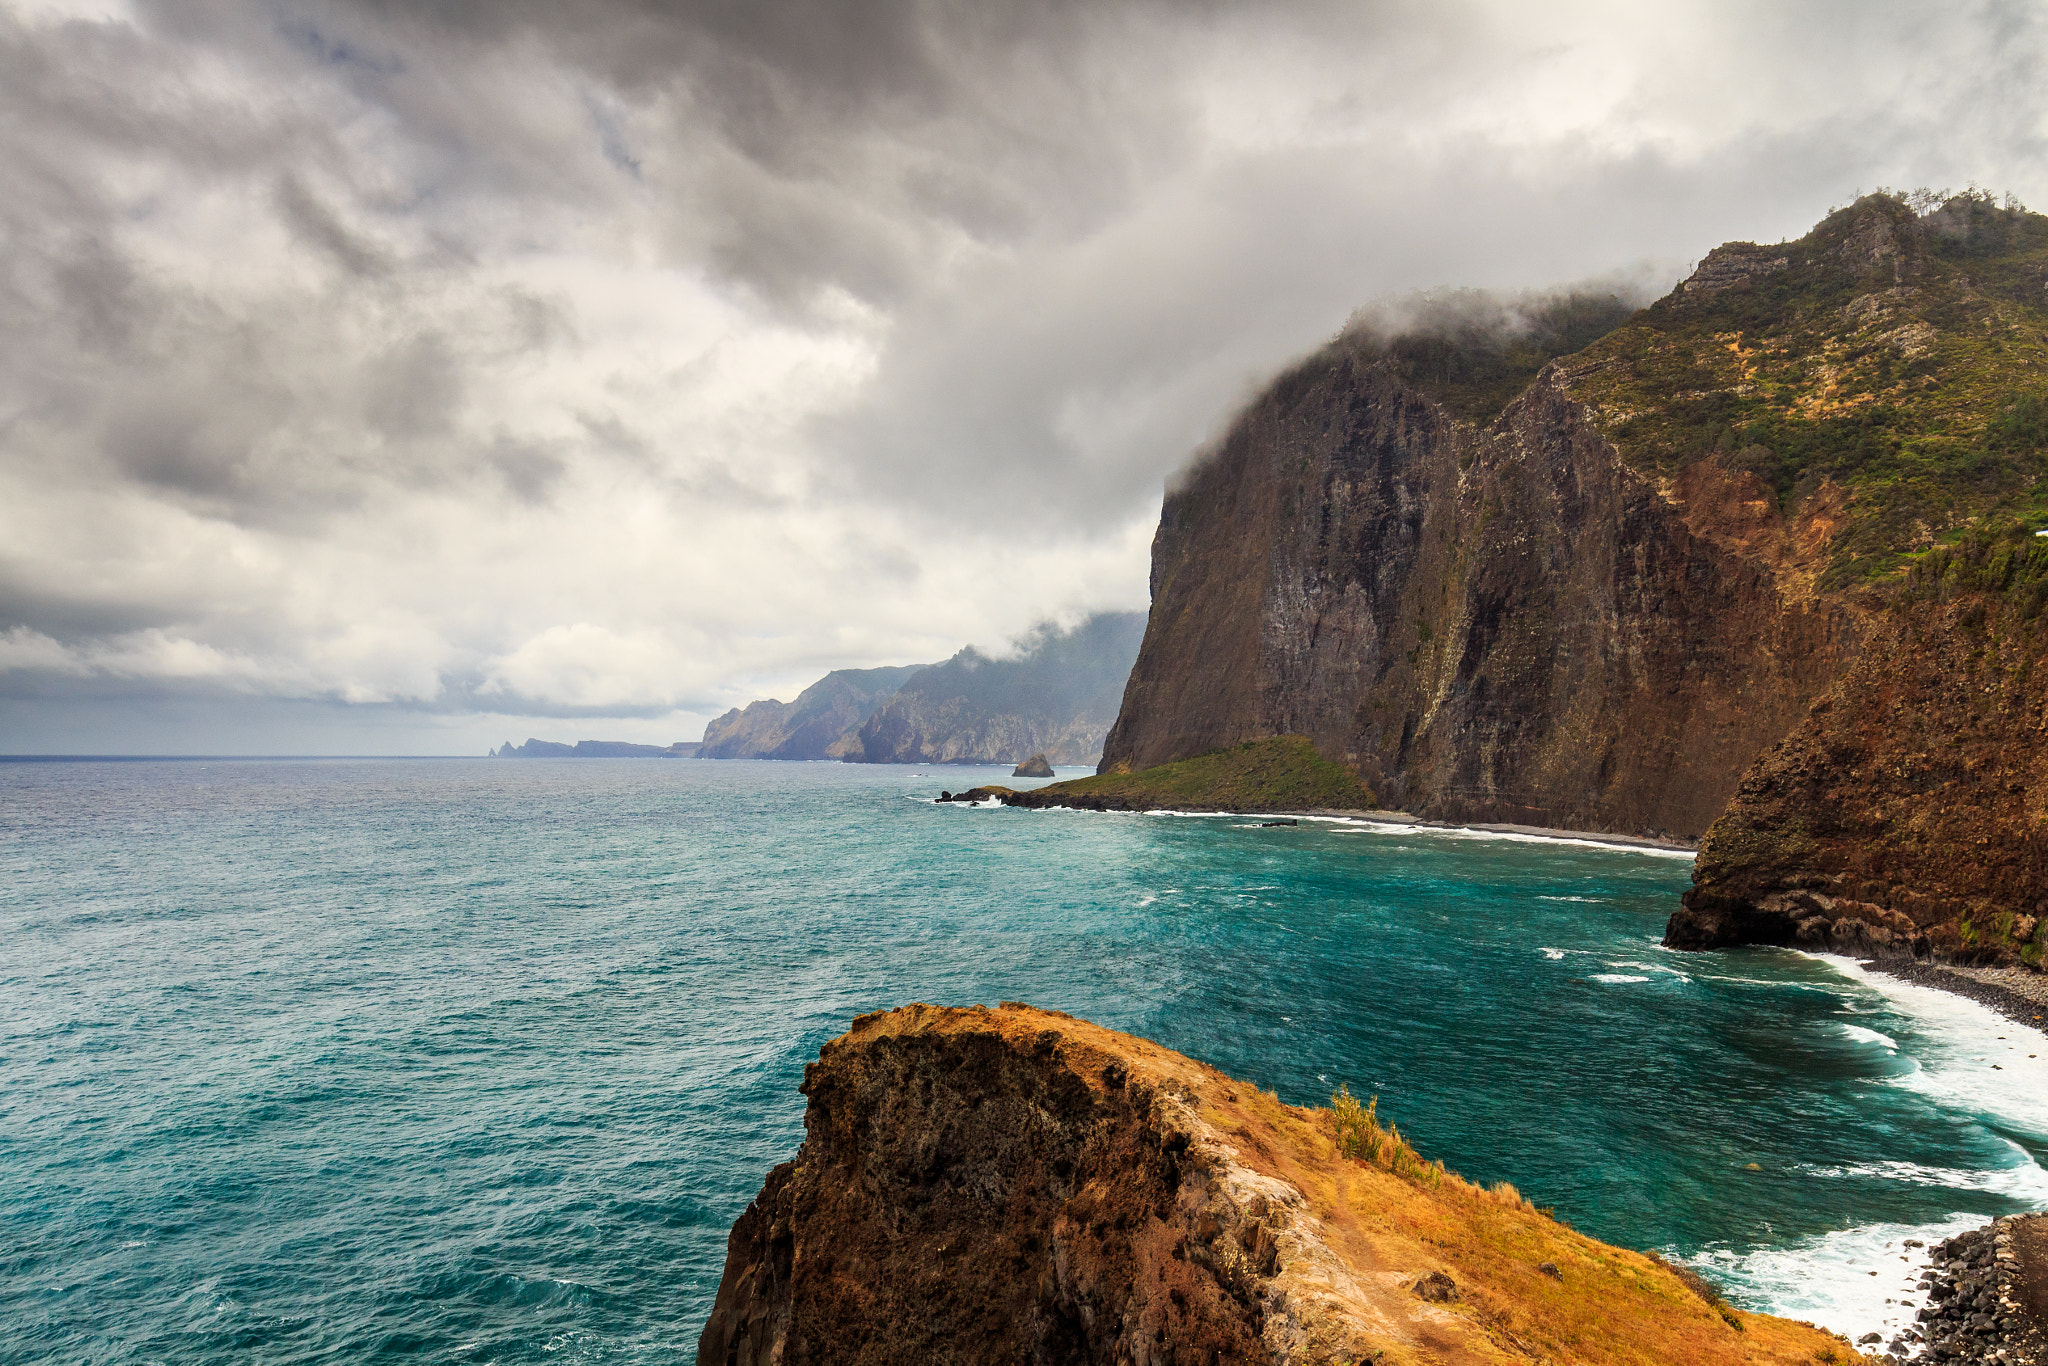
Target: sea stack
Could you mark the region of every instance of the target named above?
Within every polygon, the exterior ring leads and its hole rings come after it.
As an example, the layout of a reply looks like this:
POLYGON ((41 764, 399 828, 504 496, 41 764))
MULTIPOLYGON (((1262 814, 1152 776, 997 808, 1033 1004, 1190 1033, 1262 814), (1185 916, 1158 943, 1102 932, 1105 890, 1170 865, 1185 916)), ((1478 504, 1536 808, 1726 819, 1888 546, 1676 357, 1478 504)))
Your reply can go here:
POLYGON ((1041 752, 1020 764, 1013 771, 1012 777, 1052 778, 1056 775, 1045 754, 1041 752))

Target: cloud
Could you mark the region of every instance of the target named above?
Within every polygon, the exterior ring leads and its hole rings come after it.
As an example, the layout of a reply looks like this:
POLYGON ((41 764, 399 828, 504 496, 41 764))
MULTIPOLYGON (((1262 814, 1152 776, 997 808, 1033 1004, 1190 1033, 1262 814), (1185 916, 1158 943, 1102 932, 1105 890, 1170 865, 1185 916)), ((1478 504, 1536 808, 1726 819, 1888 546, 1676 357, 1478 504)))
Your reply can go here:
POLYGON ((1043 618, 1141 606, 1161 482, 1272 372, 1336 333, 1359 305, 1468 285, 1512 294, 1619 270, 1665 284, 1719 240, 1794 235, 1861 188, 1975 182, 2048 203, 2043 16, 2032 6, 1386 4, 877 0, 877 4, 275 0, 0 0, 0 697, 0 748, 41 747, 49 707, 74 741, 116 705, 189 724, 206 698, 269 699, 280 745, 419 714, 449 743, 501 740, 507 714, 674 725, 844 666, 944 658, 969 641, 992 647, 1043 618))

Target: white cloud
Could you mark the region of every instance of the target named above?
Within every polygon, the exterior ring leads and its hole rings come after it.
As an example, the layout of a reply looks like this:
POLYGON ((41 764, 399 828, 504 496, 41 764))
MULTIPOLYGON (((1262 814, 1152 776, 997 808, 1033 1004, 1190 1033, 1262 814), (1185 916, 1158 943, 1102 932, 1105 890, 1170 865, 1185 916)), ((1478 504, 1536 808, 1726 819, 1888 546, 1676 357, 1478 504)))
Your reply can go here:
POLYGON ((33 718, 62 703, 71 739, 91 734, 93 698, 273 697, 277 744, 317 750, 361 716, 461 745, 545 715, 579 731, 682 725, 838 666, 939 659, 970 640, 991 647, 1044 616, 1141 605, 1160 483, 1268 375, 1372 298, 1461 283, 1515 289, 1632 267, 1666 279, 1720 239, 1792 235, 1861 187, 1974 182, 2048 201, 2042 19, 2030 6, 1504 5, 1012 6, 720 7, 499 3, 418 10, 321 0, 0 4, 0 696, 0 749, 45 744, 33 718))

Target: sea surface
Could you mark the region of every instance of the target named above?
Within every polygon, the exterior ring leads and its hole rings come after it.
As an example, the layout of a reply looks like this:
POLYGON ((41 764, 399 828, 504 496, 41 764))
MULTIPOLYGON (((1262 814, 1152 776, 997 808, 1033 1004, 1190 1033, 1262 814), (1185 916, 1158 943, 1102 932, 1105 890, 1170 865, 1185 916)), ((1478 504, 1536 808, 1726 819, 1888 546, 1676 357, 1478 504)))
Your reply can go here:
POLYGON ((1508 1179, 1584 1232, 1697 1263, 1739 1302, 1859 1332, 1910 1318, 1904 1244, 2048 1201, 2048 1041, 1970 1002, 1780 949, 1682 956, 1656 942, 1690 871, 1685 858, 1597 845, 1324 821, 1270 829, 1250 819, 934 806, 936 792, 1004 776, 990 770, 658 760, 0 763, 0 1363, 688 1362, 714 1294, 730 1222, 802 1136, 801 1068, 855 1014, 903 1003, 1028 1000, 1150 1037, 1307 1104, 1340 1085, 1372 1095, 1423 1152, 1478 1180, 1508 1179))

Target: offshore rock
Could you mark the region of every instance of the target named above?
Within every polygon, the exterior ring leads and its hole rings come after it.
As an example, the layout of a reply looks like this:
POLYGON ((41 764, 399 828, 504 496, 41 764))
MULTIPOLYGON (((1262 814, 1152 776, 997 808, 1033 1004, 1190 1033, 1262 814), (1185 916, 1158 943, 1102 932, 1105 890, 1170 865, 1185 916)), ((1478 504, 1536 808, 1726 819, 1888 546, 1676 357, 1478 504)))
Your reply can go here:
POLYGON ((1475 1188, 1402 1148, 1401 1171, 1338 1155, 1330 1112, 1298 1109, 1159 1046, 1061 1015, 1008 1003, 995 1010, 917 1006, 861 1017, 805 1071, 806 1138, 794 1161, 777 1166, 731 1232, 724 1275, 698 1350, 700 1366, 821 1366, 825 1363, 1381 1363, 1584 1362, 1786 1363, 1854 1359, 1844 1342, 1803 1325, 1711 1307, 1653 1259, 1588 1240, 1512 1198, 1475 1188))
POLYGON ((1041 752, 1020 764, 1013 770, 1012 777, 1050 778, 1056 776, 1054 771, 1045 754, 1041 752))

